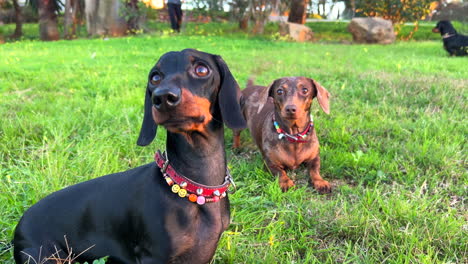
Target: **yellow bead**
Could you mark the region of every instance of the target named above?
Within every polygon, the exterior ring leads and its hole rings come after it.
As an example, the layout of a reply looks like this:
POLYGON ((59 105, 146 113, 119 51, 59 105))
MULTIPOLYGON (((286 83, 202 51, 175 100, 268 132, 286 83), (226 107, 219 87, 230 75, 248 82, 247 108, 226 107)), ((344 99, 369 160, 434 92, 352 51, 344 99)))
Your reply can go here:
POLYGON ((181 188, 180 187, 178 184, 174 184, 171 189, 173 191, 171 192, 178 193, 181 188))
POLYGON ((183 198, 184 197, 187 195, 187 190, 183 189, 181 189, 178 191, 178 195, 183 198))

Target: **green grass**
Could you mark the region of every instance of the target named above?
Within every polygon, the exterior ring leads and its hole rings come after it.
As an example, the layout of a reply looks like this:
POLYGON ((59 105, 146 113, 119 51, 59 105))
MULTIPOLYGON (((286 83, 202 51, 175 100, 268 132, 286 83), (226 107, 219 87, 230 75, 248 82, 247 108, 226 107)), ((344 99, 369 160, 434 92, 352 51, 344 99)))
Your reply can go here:
MULTIPOLYGON (((152 161, 154 151, 163 146, 165 135, 161 129, 154 144, 146 148, 136 147, 136 141, 143 113, 143 96, 148 71, 162 54, 168 51, 194 48, 221 55, 242 87, 250 76, 256 77, 256 83, 267 85, 274 79, 285 76, 307 76, 315 79, 332 93, 330 115, 323 114, 315 102, 313 109, 317 131, 321 144, 322 176, 333 183, 334 189, 331 195, 319 195, 308 185, 304 168, 291 173, 299 187, 282 194, 275 179, 264 170, 261 156, 246 132, 242 134, 243 143, 241 152, 235 155, 231 150, 232 132, 226 131, 227 152, 232 173, 238 185, 238 191, 231 196, 232 226, 223 234, 213 263, 465 263, 467 258, 466 187, 468 182, 466 167, 468 125, 466 121, 468 76, 466 69, 467 58, 448 58, 440 41, 410 42, 391 45, 352 45, 313 43, 299 44, 245 36, 222 37, 207 34, 173 36, 166 34, 143 35, 129 38, 62 41, 50 43, 26 41, 0 45, 0 224, 0 244, 10 241, 16 224, 23 212, 34 203, 48 194, 69 185, 114 172, 126 170, 152 161)), ((0 255, 0 262, 12 264, 11 250, 0 255)))

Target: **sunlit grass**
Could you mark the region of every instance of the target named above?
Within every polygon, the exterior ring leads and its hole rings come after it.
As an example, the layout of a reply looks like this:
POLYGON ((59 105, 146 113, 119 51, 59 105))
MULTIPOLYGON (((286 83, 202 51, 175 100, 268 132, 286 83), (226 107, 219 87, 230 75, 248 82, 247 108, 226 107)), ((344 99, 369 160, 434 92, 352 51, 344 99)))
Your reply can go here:
MULTIPOLYGON (((178 36, 166 32, 127 38, 62 41, 50 43, 30 41, 0 45, 0 193, 0 244, 11 240, 14 228, 23 211, 45 195, 69 185, 114 172, 126 170, 152 161, 154 151, 164 145, 164 134, 161 130, 156 141, 149 148, 136 147, 136 141, 142 116, 143 98, 147 74, 160 55, 168 51, 194 48, 222 55, 242 88, 249 77, 255 77, 256 83, 267 85, 274 79, 285 76, 305 76, 314 78, 331 92, 331 113, 328 117, 314 104, 313 111, 321 147, 322 175, 333 183, 334 189, 331 195, 319 195, 308 185, 304 169, 291 174, 296 178, 298 188, 282 194, 276 180, 264 170, 261 157, 247 133, 242 134, 243 143, 240 154, 231 152, 232 132, 226 131, 227 152, 231 169, 239 188, 238 192, 231 195, 232 225, 222 237, 214 263, 463 263, 467 257, 466 203, 466 137, 468 130, 466 119, 468 76, 465 58, 449 58, 438 41, 414 42, 383 46, 276 42, 264 38, 222 37, 211 34, 178 36)), ((0 256, 2 263, 13 263, 10 251, 0 256)))

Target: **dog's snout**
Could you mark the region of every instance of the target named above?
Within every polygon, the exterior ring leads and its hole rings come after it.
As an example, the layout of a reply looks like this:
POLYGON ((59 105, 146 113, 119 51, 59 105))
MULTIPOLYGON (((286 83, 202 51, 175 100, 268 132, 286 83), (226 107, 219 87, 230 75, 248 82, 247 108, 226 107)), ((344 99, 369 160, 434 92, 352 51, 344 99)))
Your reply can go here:
POLYGON ((153 105, 158 109, 161 110, 175 107, 176 106, 181 102, 181 88, 172 87, 170 88, 164 88, 156 89, 152 96, 153 105))
POLYGON ((286 113, 291 114, 295 114, 297 109, 298 108, 294 105, 288 105, 285 107, 286 113))

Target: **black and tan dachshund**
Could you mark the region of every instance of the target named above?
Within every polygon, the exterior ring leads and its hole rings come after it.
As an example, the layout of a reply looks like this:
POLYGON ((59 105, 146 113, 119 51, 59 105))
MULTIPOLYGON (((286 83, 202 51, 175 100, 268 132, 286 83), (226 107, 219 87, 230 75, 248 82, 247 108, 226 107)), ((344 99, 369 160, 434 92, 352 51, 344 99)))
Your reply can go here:
POLYGON ((445 50, 448 52, 450 56, 464 56, 468 55, 468 36, 462 35, 457 33, 457 32, 453 26, 450 21, 444 21, 439 21, 436 25, 432 30, 435 33, 440 33, 442 37, 444 45, 445 50))
POLYGON ((56 259, 72 259, 81 263, 108 256, 108 263, 117 264, 196 263, 208 263, 214 255, 220 236, 230 223, 229 201, 226 192, 232 180, 227 169, 224 145, 224 124, 231 128, 241 128, 246 126, 238 102, 240 91, 238 85, 220 56, 189 49, 164 54, 150 71, 146 92, 143 123, 137 144, 143 146, 150 144, 156 135, 157 125, 163 125, 167 130, 166 154, 156 154, 156 161, 128 171, 108 175, 75 185, 53 193, 41 200, 26 211, 16 228, 14 236, 14 255, 16 263, 60 263, 56 259))

